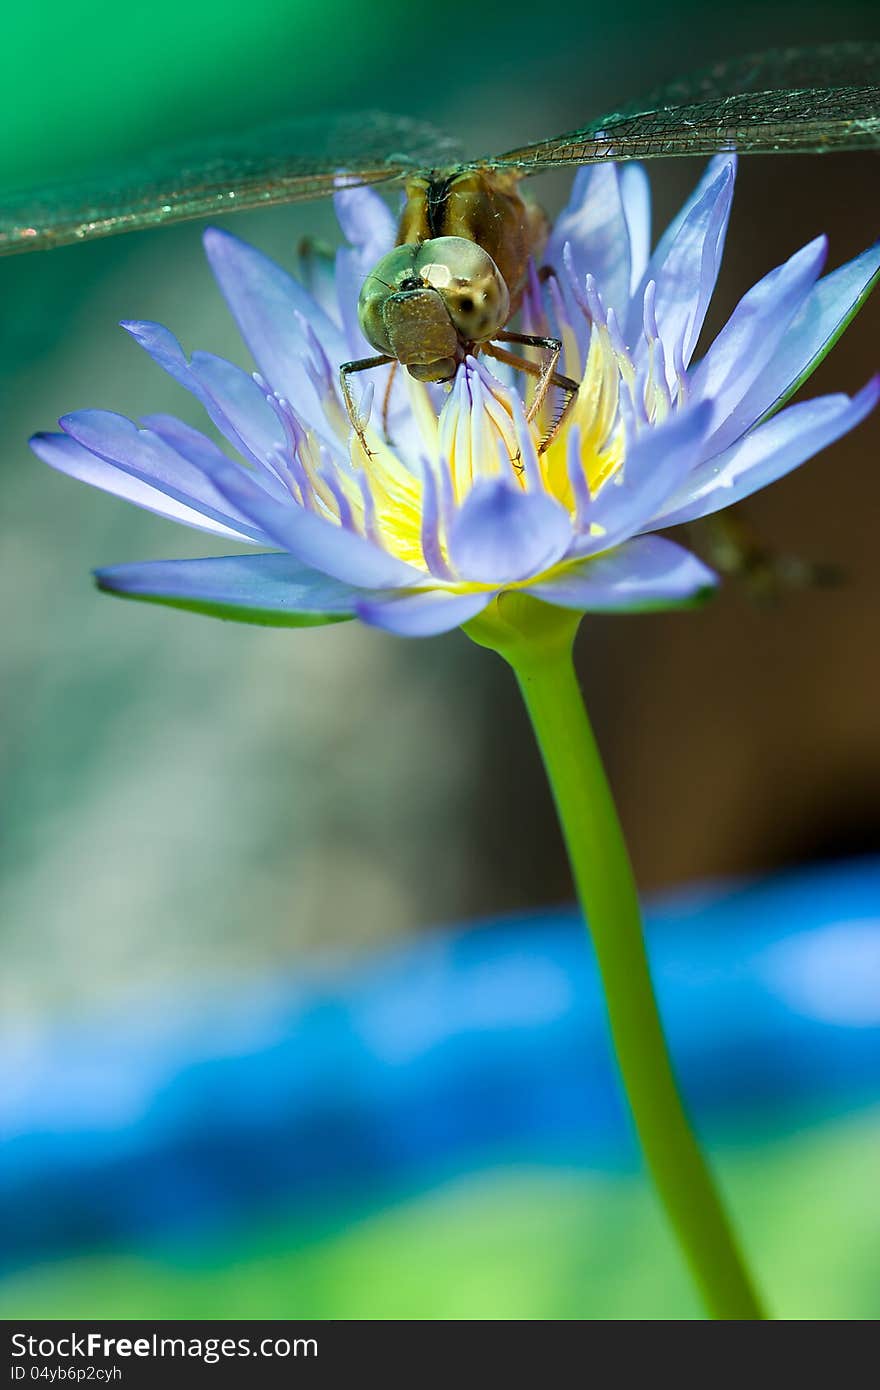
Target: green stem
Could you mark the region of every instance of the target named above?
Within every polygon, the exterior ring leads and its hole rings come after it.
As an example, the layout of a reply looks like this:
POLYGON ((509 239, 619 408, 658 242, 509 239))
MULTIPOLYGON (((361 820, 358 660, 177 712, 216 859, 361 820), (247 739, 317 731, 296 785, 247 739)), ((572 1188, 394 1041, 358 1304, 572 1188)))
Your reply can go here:
POLYGON ((759 1320, 765 1317, 707 1165, 684 1110, 657 1007, 644 942, 637 890, 620 822, 579 689, 571 657, 578 618, 544 606, 538 629, 520 597, 515 611, 509 603, 505 623, 479 620, 465 629, 474 640, 501 653, 514 670, 540 748, 562 828, 578 896, 590 930, 603 982, 614 1047, 643 1151, 659 1195, 712 1318, 730 1320, 759 1320), (510 614, 529 620, 511 625, 510 614))

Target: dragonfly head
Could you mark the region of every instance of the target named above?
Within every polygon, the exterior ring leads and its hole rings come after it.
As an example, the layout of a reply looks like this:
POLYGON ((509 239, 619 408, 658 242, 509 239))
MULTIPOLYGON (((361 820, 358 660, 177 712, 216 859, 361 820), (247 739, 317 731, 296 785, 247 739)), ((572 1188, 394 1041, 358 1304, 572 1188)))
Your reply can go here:
POLYGON ((450 236, 400 245, 383 257, 364 281, 358 304, 359 323, 366 337, 378 351, 395 357, 420 381, 450 380, 470 346, 494 337, 511 316, 508 287, 493 259, 481 247, 465 238, 450 236))

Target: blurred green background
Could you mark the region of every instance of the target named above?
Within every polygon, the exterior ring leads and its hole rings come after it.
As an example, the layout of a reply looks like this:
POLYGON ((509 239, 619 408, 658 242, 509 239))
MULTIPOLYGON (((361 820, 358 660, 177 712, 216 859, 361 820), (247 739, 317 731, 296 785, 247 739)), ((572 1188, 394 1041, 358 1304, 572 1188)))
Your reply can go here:
MULTIPOLYGON (((94 565, 211 552, 210 541, 52 474, 28 453, 26 438, 65 411, 93 404, 131 414, 168 409, 197 420, 184 396, 114 326, 121 317, 156 318, 195 345, 246 361, 202 259, 197 225, 0 262, 0 397, 5 445, 0 473, 2 586, 0 927, 5 962, 0 997, 9 1029, 38 1032, 47 1017, 80 1016, 186 979, 227 980, 240 971, 352 951, 441 921, 568 898, 568 877, 536 758, 506 674, 459 635, 412 645, 352 626, 294 633, 234 627, 97 596, 88 577, 94 565)), ((580 6, 543 13, 520 0, 469 7, 295 3, 106 5, 39 2, 7 16, 0 72, 3 180, 9 187, 142 152, 166 141, 303 111, 371 106, 429 117, 479 153, 552 133, 707 61, 772 45, 880 36, 875 3, 580 6)), ((880 570, 876 541, 880 423, 877 419, 753 505, 754 526, 777 547, 844 567, 845 588, 794 595, 779 608, 758 612, 734 589, 701 614, 591 621, 580 638, 583 676, 644 888, 878 847, 880 738, 876 715, 880 570)), ((743 165, 711 331, 748 285, 820 230, 830 232, 832 265, 866 247, 880 232, 877 160, 870 155, 748 161, 743 165)), ((303 234, 335 235, 327 207, 313 205, 240 216, 229 225, 287 264, 303 234)), ((858 388, 877 367, 877 304, 871 304, 811 385, 815 391, 858 388)), ((699 165, 686 160, 654 169, 658 228, 699 174, 699 165)), ((836 1138, 824 1136, 801 1159, 835 1168, 836 1138)), ((551 210, 566 190, 554 175, 545 188, 551 210)), ((567 1224, 566 1189, 552 1197, 567 1224)))
MULTIPOLYGON (((4 1318, 258 1318, 500 1320, 684 1320, 700 1318, 700 1304, 644 1181, 574 1168, 519 1165, 458 1176, 369 1209, 342 1206, 333 1221, 259 1220, 228 1238, 168 1243, 161 1249, 85 1256, 17 1276, 0 1287, 0 1315, 4 1318)), ((755 1145, 715 1145, 715 1160, 776 1317, 785 1320, 875 1320, 879 1303, 876 1198, 877 1113, 755 1145)))

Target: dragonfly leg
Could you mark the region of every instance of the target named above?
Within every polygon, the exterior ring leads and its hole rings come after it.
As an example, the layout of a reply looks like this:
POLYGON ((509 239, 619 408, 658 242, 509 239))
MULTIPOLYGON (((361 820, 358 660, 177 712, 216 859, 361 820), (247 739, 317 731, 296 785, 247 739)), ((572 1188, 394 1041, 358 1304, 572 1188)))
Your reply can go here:
POLYGON ((383 398, 382 413, 382 425, 385 442, 390 446, 391 442, 389 435, 389 415, 392 389, 399 362, 396 358, 392 361, 383 398))
POLYGON ((549 431, 540 443, 538 453, 544 452, 557 435, 577 396, 578 384, 555 370, 562 350, 562 343, 557 339, 504 331, 498 334, 498 340, 543 349, 548 355, 543 365, 519 357, 494 343, 486 344, 483 349, 489 355, 537 379, 538 383, 534 398, 526 414, 527 421, 531 423, 537 416, 544 403, 551 386, 555 386, 567 394, 561 411, 553 422, 549 431))
POLYGON ((345 405, 352 426, 368 458, 373 456, 366 442, 366 424, 354 400, 351 389, 350 378, 353 374, 368 370, 391 363, 396 363, 396 359, 386 355, 378 355, 368 358, 360 359, 342 364, 339 369, 340 384, 345 405))

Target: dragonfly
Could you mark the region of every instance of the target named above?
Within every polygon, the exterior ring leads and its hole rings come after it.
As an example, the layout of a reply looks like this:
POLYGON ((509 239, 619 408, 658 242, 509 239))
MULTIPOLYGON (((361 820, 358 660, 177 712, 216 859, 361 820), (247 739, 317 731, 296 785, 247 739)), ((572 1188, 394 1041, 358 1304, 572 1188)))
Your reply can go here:
POLYGON ((540 445, 547 449, 577 393, 577 384, 557 371, 562 342, 516 333, 507 327, 520 305, 530 259, 540 254, 548 219, 520 187, 523 180, 546 170, 596 163, 739 151, 743 153, 815 153, 880 148, 880 44, 844 42, 807 49, 790 48, 727 61, 577 129, 496 155, 467 159, 450 138, 424 122, 376 111, 296 120, 156 154, 121 171, 0 198, 0 255, 39 250, 223 213, 322 197, 345 185, 404 189, 397 246, 366 276, 358 307, 360 325, 377 355, 340 365, 340 382, 350 418, 366 449, 366 433, 350 388, 351 375, 389 363, 424 381, 450 381, 466 355, 482 351, 536 378, 528 415, 534 419, 552 386, 564 392, 565 405, 540 445), (541 363, 510 351, 511 344, 545 354, 541 363))

